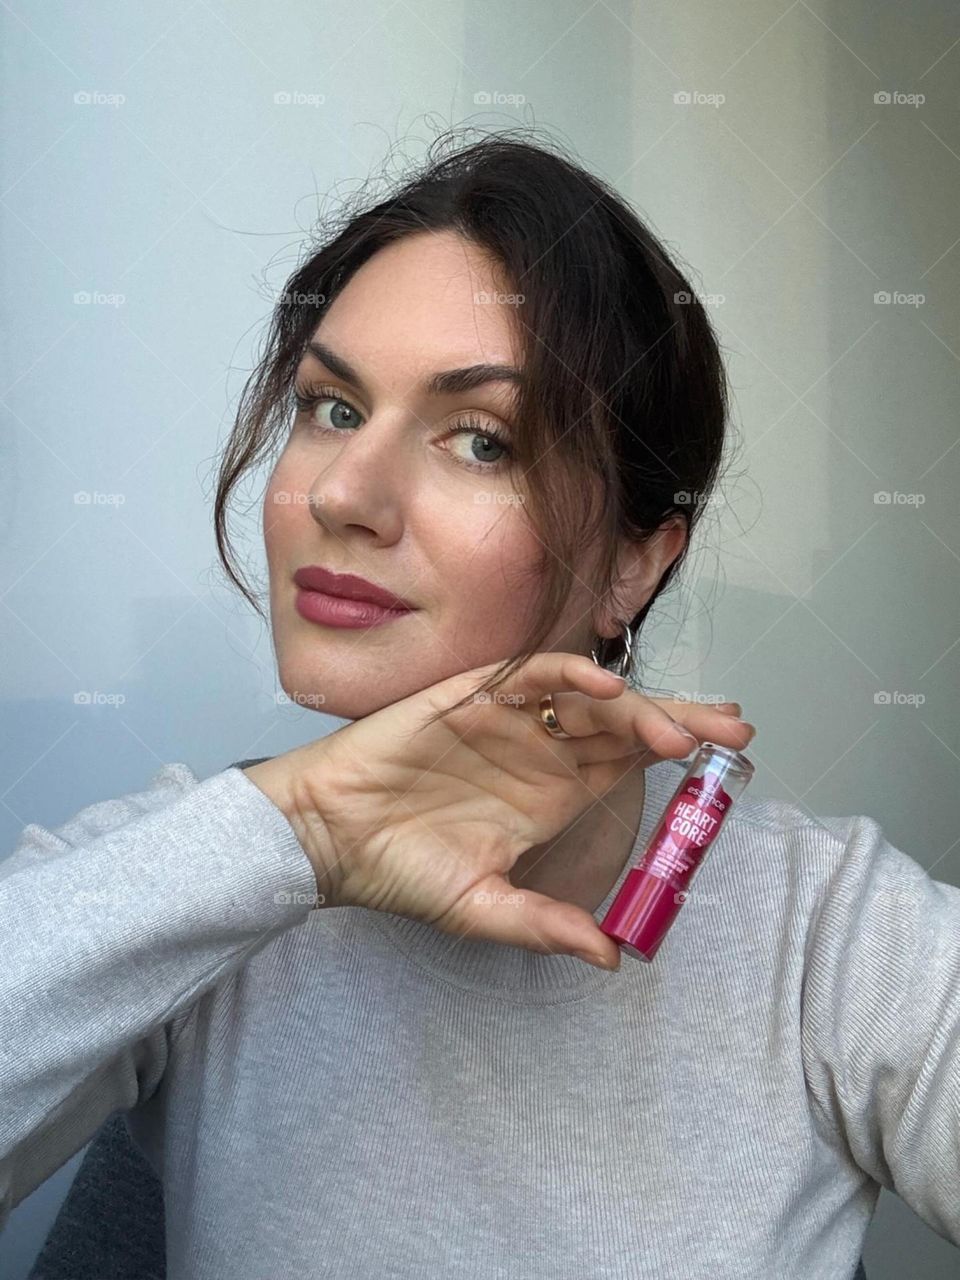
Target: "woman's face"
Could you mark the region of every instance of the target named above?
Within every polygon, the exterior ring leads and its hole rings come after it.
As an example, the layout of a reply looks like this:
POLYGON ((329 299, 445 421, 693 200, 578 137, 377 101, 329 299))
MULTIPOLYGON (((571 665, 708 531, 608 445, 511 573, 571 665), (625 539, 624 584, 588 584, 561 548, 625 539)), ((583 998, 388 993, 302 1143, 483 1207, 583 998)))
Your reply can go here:
MULTIPOLYGON (((516 653, 536 603, 541 544, 521 510, 522 497, 507 475, 507 445, 494 442, 488 432, 508 440, 523 428, 512 415, 516 386, 507 379, 484 381, 468 390, 431 390, 428 384, 438 373, 481 365, 519 365, 514 306, 483 251, 454 233, 415 233, 377 253, 346 283, 312 337, 349 366, 354 378, 306 353, 298 369, 297 390, 328 397, 298 412, 266 489, 264 515, 273 637, 281 685, 293 700, 337 717, 354 720, 458 672, 503 660, 516 653), (308 564, 365 578, 417 606, 379 625, 349 630, 305 619, 296 609, 295 571, 308 564)), ((588 653, 593 633, 593 592, 575 580, 575 590, 549 648, 588 653)))

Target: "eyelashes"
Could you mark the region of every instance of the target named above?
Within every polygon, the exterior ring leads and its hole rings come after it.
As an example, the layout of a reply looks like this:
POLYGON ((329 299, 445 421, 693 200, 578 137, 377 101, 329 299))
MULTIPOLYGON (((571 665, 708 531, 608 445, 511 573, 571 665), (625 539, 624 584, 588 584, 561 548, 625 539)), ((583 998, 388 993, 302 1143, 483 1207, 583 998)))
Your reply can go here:
MULTIPOLYGON (((478 472, 497 472, 507 467, 514 460, 514 453, 507 435, 491 422, 483 419, 473 412, 469 412, 455 419, 445 438, 456 436, 478 436, 493 443, 504 453, 504 457, 485 462, 477 459, 454 455, 460 465, 478 472)), ((361 420, 363 416, 336 387, 325 385, 298 385, 294 389, 294 397, 299 415, 311 414, 319 405, 330 402, 336 405, 343 405, 361 420)), ((328 426, 312 420, 307 423, 310 430, 326 434, 354 431, 356 426, 328 426)))

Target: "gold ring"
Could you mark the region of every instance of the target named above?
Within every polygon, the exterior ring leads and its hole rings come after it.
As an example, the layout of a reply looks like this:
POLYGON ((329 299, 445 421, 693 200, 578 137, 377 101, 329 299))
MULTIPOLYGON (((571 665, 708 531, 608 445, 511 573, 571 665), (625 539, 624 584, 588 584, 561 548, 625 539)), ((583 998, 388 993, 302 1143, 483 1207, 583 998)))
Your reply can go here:
POLYGON ((553 706, 553 696, 550 692, 541 697, 539 705, 540 717, 544 727, 554 738, 568 739, 573 736, 563 730, 553 706))

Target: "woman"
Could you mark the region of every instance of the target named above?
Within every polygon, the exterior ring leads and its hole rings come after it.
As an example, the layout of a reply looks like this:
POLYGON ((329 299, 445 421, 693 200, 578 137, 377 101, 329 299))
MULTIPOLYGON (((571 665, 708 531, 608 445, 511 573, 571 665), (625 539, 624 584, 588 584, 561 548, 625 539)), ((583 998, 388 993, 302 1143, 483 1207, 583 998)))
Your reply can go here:
POLYGON ((244 472, 281 445, 263 502, 272 627, 281 684, 291 698, 352 722, 309 746, 199 780, 184 763, 165 765, 144 792, 91 806, 55 832, 28 825, 0 881, 12 941, 2 994, 6 1074, 0 1187, 6 1212, 72 1154, 118 1108, 164 1183, 168 1277, 694 1277, 851 1277, 881 1184, 896 1190, 941 1234, 960 1244, 959 890, 932 880, 867 817, 811 819, 796 807, 748 794, 739 802, 654 964, 624 961, 598 924, 685 770, 682 760, 701 739, 743 750, 754 736, 737 703, 714 707, 643 694, 604 669, 629 666, 633 636, 676 572, 720 467, 727 401, 718 343, 690 285, 661 245, 613 192, 560 154, 502 134, 428 162, 385 200, 351 213, 289 281, 224 456, 216 504, 217 546, 238 586, 225 532, 226 502, 244 472), (551 733, 545 695, 565 735, 551 733))

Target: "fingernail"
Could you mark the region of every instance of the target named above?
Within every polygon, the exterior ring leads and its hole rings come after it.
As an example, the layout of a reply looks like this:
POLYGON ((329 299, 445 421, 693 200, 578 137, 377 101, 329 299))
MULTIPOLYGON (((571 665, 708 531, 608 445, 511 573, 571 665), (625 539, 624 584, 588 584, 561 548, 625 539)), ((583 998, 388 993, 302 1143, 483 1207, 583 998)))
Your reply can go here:
POLYGON ((597 953, 592 953, 584 951, 577 951, 572 953, 587 963, 606 970, 616 967, 604 957, 597 953))

